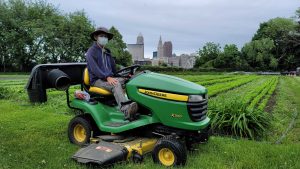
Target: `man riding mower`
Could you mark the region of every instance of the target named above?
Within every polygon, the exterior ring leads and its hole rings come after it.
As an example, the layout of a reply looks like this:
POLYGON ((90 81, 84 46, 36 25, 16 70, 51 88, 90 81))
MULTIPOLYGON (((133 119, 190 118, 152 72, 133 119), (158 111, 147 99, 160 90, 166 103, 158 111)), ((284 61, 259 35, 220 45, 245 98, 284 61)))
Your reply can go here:
MULTIPOLYGON (((102 88, 90 86, 85 82, 85 90, 91 94, 91 101, 80 100, 76 98, 70 102, 70 107, 82 112, 70 121, 68 130, 70 142, 80 145, 85 145, 91 141, 98 140, 100 144, 110 142, 115 145, 125 148, 125 155, 121 150, 119 155, 122 160, 130 158, 136 158, 140 159, 146 153, 152 152, 153 161, 168 166, 182 165, 186 163, 186 149, 190 148, 192 144, 206 142, 209 135, 208 131, 210 119, 206 116, 208 99, 207 96, 207 90, 203 87, 194 83, 175 77, 156 73, 148 71, 136 72, 139 66, 131 66, 119 71, 115 76, 127 77, 131 76, 125 83, 125 88, 128 98, 132 101, 137 103, 139 108, 136 116, 132 121, 126 120, 124 114, 120 111, 112 93, 102 88)), ((97 158, 90 154, 92 150, 96 151, 94 143, 73 156, 77 161, 85 163, 94 162, 101 164, 111 163, 111 158, 107 159, 97 158), (95 157, 88 160, 86 157, 95 157), (97 161, 96 159, 102 159, 102 161, 97 161)), ((101 147, 108 147, 101 144, 101 147)), ((103 150, 102 154, 107 152, 103 150)), ((112 151, 116 149, 112 147, 112 151)), ((98 152, 92 154, 98 154, 98 152)))
MULTIPOLYGON (((66 90, 67 100, 67 105, 76 111, 76 115, 70 122, 68 126, 68 135, 70 142, 78 145, 83 146, 72 158, 82 163, 96 163, 102 165, 111 164, 115 162, 127 160, 131 159, 138 162, 142 161, 145 154, 151 153, 154 162, 167 166, 185 165, 187 158, 187 150, 191 148, 193 144, 207 142, 209 137, 210 121, 206 114, 208 101, 207 89, 202 86, 177 77, 146 71, 136 72, 141 66, 135 65, 115 71, 112 58, 104 50, 101 50, 101 59, 93 57, 95 52, 95 48, 100 51, 97 46, 93 46, 87 54, 87 66, 83 63, 53 64, 38 65, 32 71, 29 82, 27 86, 29 97, 32 102, 37 101, 46 101, 46 97, 33 97, 35 93, 42 94, 46 92, 45 88, 53 88, 66 90), (90 99, 85 100, 77 98, 70 99, 69 94, 69 86, 73 85, 81 83, 81 89, 90 95, 90 99), (105 70, 102 71, 101 76, 92 72, 98 69, 88 64, 92 62, 102 65, 105 70), (121 86, 124 86, 125 95, 121 86), (88 56, 92 56, 89 60, 88 56), (122 82, 118 79, 123 79, 122 82)), ((99 43, 104 43, 108 40, 99 39, 99 43)), ((109 40, 111 35, 106 35, 109 40)))

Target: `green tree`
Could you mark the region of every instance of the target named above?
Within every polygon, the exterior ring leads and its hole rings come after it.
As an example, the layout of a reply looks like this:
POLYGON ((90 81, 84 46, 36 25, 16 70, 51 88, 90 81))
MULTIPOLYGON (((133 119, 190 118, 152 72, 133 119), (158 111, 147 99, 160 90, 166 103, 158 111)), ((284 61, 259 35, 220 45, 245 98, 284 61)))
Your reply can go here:
POLYGON ((239 69, 241 65, 240 53, 236 45, 234 44, 226 44, 224 47, 224 51, 216 58, 214 63, 214 67, 219 68, 226 68, 239 69))
POLYGON ((297 21, 298 25, 297 26, 296 34, 292 40, 291 39, 292 45, 293 47, 294 45, 293 53, 295 57, 296 55, 295 60, 296 64, 299 68, 300 64, 300 8, 298 8, 297 12, 296 10, 297 21))
POLYGON ((112 54, 116 59, 116 63, 120 65, 127 66, 131 65, 132 63, 132 57, 130 53, 125 49, 127 48, 122 38, 123 38, 122 36, 117 29, 113 26, 109 29, 109 32, 113 34, 114 36, 112 40, 111 39, 107 45, 107 47, 111 50, 112 54))
POLYGON ((281 46, 282 50, 282 54, 281 55, 278 59, 279 64, 278 67, 283 70, 295 70, 297 66, 298 68, 300 65, 300 9, 299 7, 296 11, 295 22, 296 20, 297 25, 296 29, 294 31, 290 31, 285 37, 282 42, 281 46))
POLYGON ((268 38, 272 39, 275 43, 275 44, 279 43, 281 39, 291 31, 294 31, 296 27, 296 23, 291 19, 285 18, 281 18, 277 17, 279 18, 270 19, 269 21, 261 23, 259 28, 253 37, 252 40, 259 40, 264 38, 268 38))
POLYGON ((63 14, 52 5, 43 1, 38 1, 34 2, 18 0, 0 1, 0 26, 1 30, 0 37, 0 50, 1 58, 6 61, 1 63, 4 68, 4 63, 12 70, 25 71, 29 71, 34 65, 40 63, 71 62, 84 61, 84 54, 90 45, 91 41, 88 35, 94 29, 84 12, 81 11, 68 14, 63 14))
POLYGON ((291 19, 285 18, 277 18, 271 19, 268 21, 260 24, 260 26, 253 38, 252 40, 260 40, 265 38, 269 38, 273 40, 274 42, 275 47, 273 51, 272 52, 277 60, 278 64, 283 65, 287 64, 283 62, 286 60, 284 59, 287 55, 286 51, 285 51, 287 46, 286 41, 289 34, 295 31, 297 25, 295 21, 291 19))
POLYGON ((9 25, 10 23, 9 16, 9 12, 7 4, 2 1, 0 1, 0 30, 1 28, 0 35, 0 52, 1 60, 0 65, 1 63, 1 67, 0 70, 2 67, 4 72, 6 71, 6 67, 10 65, 7 63, 6 62, 11 59, 9 55, 9 51, 11 47, 7 45, 9 40, 8 29, 5 25, 9 25))
POLYGON ((34 31, 34 27, 30 21, 27 20, 30 18, 31 13, 28 12, 27 7, 25 3, 21 1, 9 1, 7 2, 5 1, 1 3, 1 7, 6 9, 1 11, 1 25, 2 29, 1 36, 1 45, 3 50, 1 52, 6 63, 9 67, 13 66, 20 70, 24 70, 24 66, 28 65, 32 56, 36 50, 40 42, 33 42, 34 37, 35 35, 34 31))
POLYGON ((277 67, 277 61, 272 53, 272 52, 275 48, 274 42, 272 39, 268 38, 263 38, 265 39, 255 40, 251 42, 247 43, 246 43, 242 49, 242 53, 245 58, 246 58, 248 62, 251 67, 257 70, 268 70, 270 69, 275 70, 277 67))
POLYGON ((298 67, 300 66, 300 9, 299 7, 297 11, 296 9, 296 15, 295 19, 297 23, 297 27, 295 31, 291 31, 286 37, 284 40, 283 49, 284 54, 281 57, 281 65, 282 69, 287 70, 294 70, 298 67))
POLYGON ((208 42, 201 48, 203 49, 199 49, 198 53, 198 57, 196 59, 195 67, 212 67, 213 65, 213 60, 216 59, 221 52, 221 48, 219 44, 216 44, 212 42, 208 42))

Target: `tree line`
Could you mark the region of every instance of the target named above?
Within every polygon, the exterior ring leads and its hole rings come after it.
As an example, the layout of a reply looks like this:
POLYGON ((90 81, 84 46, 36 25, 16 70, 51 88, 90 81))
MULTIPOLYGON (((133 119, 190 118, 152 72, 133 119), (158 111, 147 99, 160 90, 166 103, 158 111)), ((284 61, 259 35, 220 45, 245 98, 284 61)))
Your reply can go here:
POLYGON ((300 8, 296 11, 296 15, 293 19, 285 18, 274 18, 260 24, 259 28, 253 36, 252 40, 244 45, 240 51, 235 44, 226 44, 222 49, 220 45, 213 42, 209 42, 199 49, 195 67, 206 68, 214 68, 240 70, 246 70, 255 71, 259 70, 270 71, 277 71, 294 70, 298 67, 300 67, 300 8))
MULTIPOLYGON (((51 4, 47 3, 44 1, 34 1, 36 2, 17 0, 11 0, 7 1, 0 1, 0 57, 1 61, 0 68, 3 71, 30 71, 35 64, 50 63, 73 62, 84 62, 86 52, 93 42, 90 38, 89 34, 96 29, 95 27, 89 19, 84 11, 76 11, 71 13, 65 14, 51 4)), ((122 36, 115 27, 110 27, 110 32, 115 34, 115 38, 109 42, 108 46, 116 58, 117 63, 125 66, 131 64, 131 56, 127 50, 126 52, 126 44, 122 41, 122 36)))
MULTIPOLYGON (((0 2, 0 71, 30 71, 35 64, 50 63, 73 62, 85 62, 85 53, 92 43, 89 35, 96 27, 88 17, 84 11, 77 11, 65 14, 51 4, 41 1, 37 1, 5 0, 0 2)), ((241 70, 293 70, 300 65, 300 8, 299 8, 294 19, 282 18, 275 18, 262 23, 250 42, 247 43, 239 50, 235 44, 226 44, 222 49, 219 44, 212 42, 207 42, 198 52, 195 68, 215 68, 241 70)), ((123 41, 122 36, 115 27, 110 27, 110 32, 114 34, 114 37, 107 46, 111 51, 116 60, 117 64, 127 66, 132 63, 130 54, 126 49, 126 45, 123 41)))

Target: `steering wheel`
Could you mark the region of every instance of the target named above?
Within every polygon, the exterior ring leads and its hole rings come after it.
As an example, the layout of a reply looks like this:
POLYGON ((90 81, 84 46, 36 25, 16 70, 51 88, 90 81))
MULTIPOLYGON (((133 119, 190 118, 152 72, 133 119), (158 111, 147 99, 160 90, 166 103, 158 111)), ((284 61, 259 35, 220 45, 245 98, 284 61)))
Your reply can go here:
POLYGON ((117 77, 122 77, 129 78, 133 75, 134 75, 137 70, 142 66, 138 65, 131 65, 133 66, 126 67, 122 69, 120 69, 120 70, 116 72, 114 76, 117 77))

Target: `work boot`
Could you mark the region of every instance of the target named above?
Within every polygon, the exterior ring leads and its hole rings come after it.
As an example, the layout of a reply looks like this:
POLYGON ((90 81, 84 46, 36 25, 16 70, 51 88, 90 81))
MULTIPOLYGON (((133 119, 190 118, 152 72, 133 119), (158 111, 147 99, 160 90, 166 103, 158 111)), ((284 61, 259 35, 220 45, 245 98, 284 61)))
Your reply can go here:
POLYGON ((128 104, 126 104, 121 106, 121 110, 125 115, 125 120, 127 120, 131 121, 135 119, 135 114, 137 113, 138 107, 137 103, 136 102, 132 102, 128 104))

